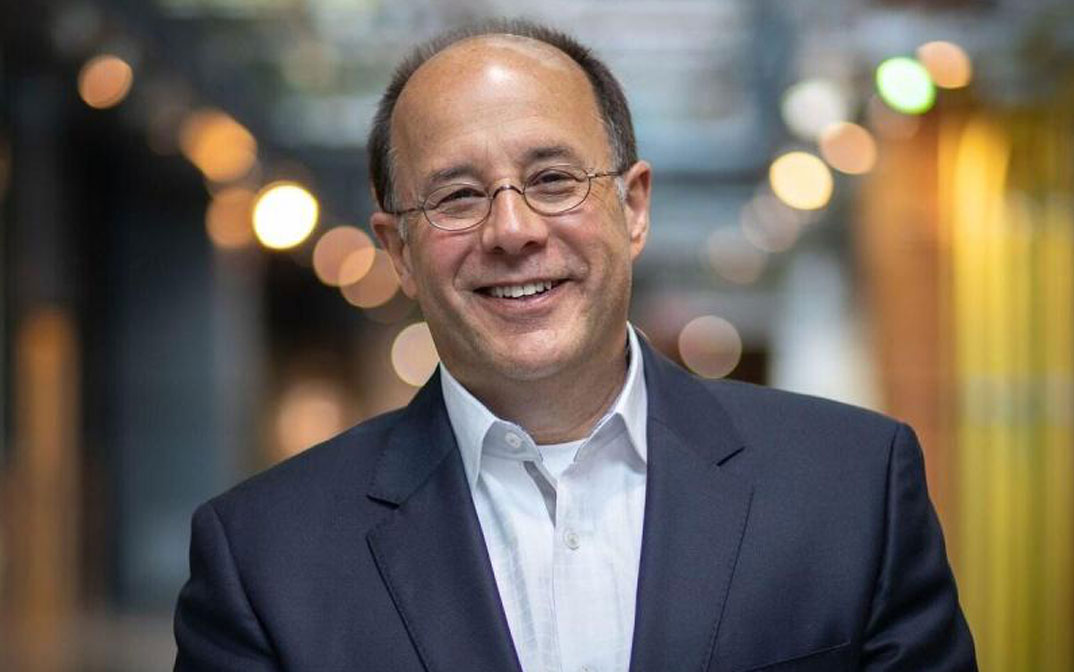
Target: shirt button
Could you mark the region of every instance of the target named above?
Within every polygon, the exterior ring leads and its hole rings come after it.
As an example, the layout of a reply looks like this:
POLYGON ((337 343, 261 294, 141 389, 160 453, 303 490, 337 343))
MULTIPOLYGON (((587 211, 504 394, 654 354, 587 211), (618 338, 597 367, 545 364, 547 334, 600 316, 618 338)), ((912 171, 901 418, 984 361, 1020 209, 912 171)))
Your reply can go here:
POLYGON ((517 434, 512 432, 508 432, 505 436, 505 440, 508 445, 513 448, 517 448, 522 444, 522 440, 517 434))
POLYGON ((567 547, 573 550, 579 549, 580 543, 580 536, 573 530, 569 529, 564 532, 564 541, 567 547))

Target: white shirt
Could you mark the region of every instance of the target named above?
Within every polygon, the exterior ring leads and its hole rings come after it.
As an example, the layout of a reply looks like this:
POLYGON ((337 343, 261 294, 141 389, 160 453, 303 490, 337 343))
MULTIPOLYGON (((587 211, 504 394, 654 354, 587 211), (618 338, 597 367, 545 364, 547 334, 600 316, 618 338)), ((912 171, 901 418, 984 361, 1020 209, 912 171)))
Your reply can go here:
POLYGON ((633 328, 628 326, 629 364, 623 389, 607 414, 599 421, 588 438, 564 444, 538 446, 520 426, 496 417, 441 366, 441 377, 444 400, 463 461, 503 606, 522 668, 527 672, 626 672, 630 660, 645 499, 647 398, 641 352, 633 328))

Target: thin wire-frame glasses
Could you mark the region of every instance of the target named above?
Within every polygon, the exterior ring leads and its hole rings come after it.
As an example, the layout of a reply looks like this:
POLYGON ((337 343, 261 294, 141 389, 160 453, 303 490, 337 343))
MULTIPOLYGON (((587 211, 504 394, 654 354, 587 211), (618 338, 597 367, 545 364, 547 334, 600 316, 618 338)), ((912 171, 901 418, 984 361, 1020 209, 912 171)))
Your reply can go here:
POLYGON ((529 207, 538 214, 549 216, 562 214, 580 206, 590 194, 593 179, 620 175, 622 171, 588 172, 576 166, 557 165, 545 168, 531 175, 520 188, 510 184, 504 184, 489 193, 485 187, 472 184, 448 184, 431 191, 418 206, 388 213, 396 216, 421 211, 430 225, 441 230, 457 232, 476 227, 485 221, 491 212, 493 201, 500 192, 507 190, 517 191, 529 207))

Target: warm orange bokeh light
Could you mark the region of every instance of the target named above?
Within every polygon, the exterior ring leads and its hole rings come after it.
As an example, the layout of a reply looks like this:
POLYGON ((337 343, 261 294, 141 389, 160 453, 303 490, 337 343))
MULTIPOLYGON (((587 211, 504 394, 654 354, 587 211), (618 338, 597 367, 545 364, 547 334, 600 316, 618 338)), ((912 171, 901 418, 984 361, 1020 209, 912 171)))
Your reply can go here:
POLYGON ((253 213, 253 222, 254 232, 259 242, 264 246, 273 250, 283 250, 293 248, 306 240, 315 228, 319 218, 320 208, 318 200, 308 189, 294 182, 280 181, 268 185, 261 189, 256 196, 253 213))
POLYGON ((857 124, 846 122, 838 122, 827 127, 821 134, 819 140, 819 148, 822 156, 833 168, 847 174, 863 174, 868 172, 874 167, 877 157, 877 148, 876 143, 869 131, 857 124))
POLYGON ((742 352, 742 341, 736 328, 725 319, 710 315, 705 315, 696 318, 687 323, 680 333, 678 341, 679 351, 684 363, 697 374, 709 378, 721 378, 731 373, 740 361, 742 352))
POLYGON ((393 368, 398 377, 410 386, 419 387, 431 376, 439 361, 438 355, 426 322, 419 322, 403 328, 394 340, 391 350, 391 360, 393 368))
POLYGON ((399 287, 399 282, 391 262, 390 256, 382 250, 376 249, 372 266, 367 274, 358 282, 341 287, 341 292, 346 300, 354 306, 362 308, 373 308, 386 303, 394 296, 399 287))
POLYGON ((255 195, 251 190, 237 187, 229 187, 215 194, 209 204, 206 215, 206 228, 211 241, 218 247, 224 249, 236 249, 246 246, 253 240, 252 213, 255 195))
POLYGON ((325 284, 331 286, 342 286, 356 283, 364 277, 372 267, 375 256, 373 242, 367 234, 358 228, 350 226, 340 226, 329 230, 321 236, 314 248, 313 255, 313 265, 316 276, 325 284))
POLYGON ((81 69, 78 78, 79 95, 86 104, 94 108, 101 109, 113 107, 123 101, 127 96, 133 84, 133 70, 127 62, 115 55, 103 54, 90 59, 81 69))
POLYGON ((830 200, 833 189, 833 179, 827 166, 817 157, 806 152, 794 151, 781 156, 772 163, 769 173, 770 182, 772 190, 779 199, 791 207, 803 210, 814 210, 824 207, 830 200))
POLYGON ((276 440, 280 453, 278 457, 282 459, 298 453, 342 431, 346 427, 344 391, 337 385, 323 380, 308 380, 298 382, 289 387, 280 398, 275 425, 276 440))
POLYGON ((253 135, 241 124, 224 112, 214 109, 200 109, 187 116, 181 123, 179 145, 184 155, 209 179, 216 182, 230 182, 245 176, 255 164, 257 157, 257 142, 253 135))
POLYGON ((917 51, 917 58, 928 71, 935 85, 942 88, 953 89, 965 87, 970 83, 973 73, 972 62, 967 53, 959 46, 950 42, 942 41, 935 41, 921 45, 917 51))

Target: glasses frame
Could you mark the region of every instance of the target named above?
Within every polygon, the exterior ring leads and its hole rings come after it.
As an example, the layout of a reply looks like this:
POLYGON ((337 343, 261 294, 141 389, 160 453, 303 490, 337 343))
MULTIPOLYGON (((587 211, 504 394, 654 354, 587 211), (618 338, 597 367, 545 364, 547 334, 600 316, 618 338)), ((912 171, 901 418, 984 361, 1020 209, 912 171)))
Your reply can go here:
MULTIPOLYGON (((460 228, 447 228, 435 223, 428 213, 426 206, 431 193, 422 199, 421 203, 413 207, 400 210, 386 210, 385 212, 394 216, 402 216, 420 211, 428 224, 438 230, 454 233, 472 230, 482 225, 490 217, 494 200, 502 191, 514 191, 520 194, 527 207, 534 212, 543 216, 561 215, 580 207, 587 199, 592 190, 592 183, 594 179, 613 176, 620 177, 627 171, 623 169, 607 171, 588 171, 583 169, 582 172, 586 179, 586 192, 577 203, 562 210, 552 211, 542 210, 534 206, 526 196, 526 190, 532 185, 524 184, 521 188, 509 183, 501 185, 490 193, 486 193, 487 206, 486 213, 474 223, 460 228)), ((577 166, 568 164, 559 164, 545 167, 535 173, 530 179, 546 171, 559 169, 572 174, 580 170, 577 166)), ((472 188, 474 185, 462 183, 450 183, 436 189, 432 193, 455 186, 472 188)))

